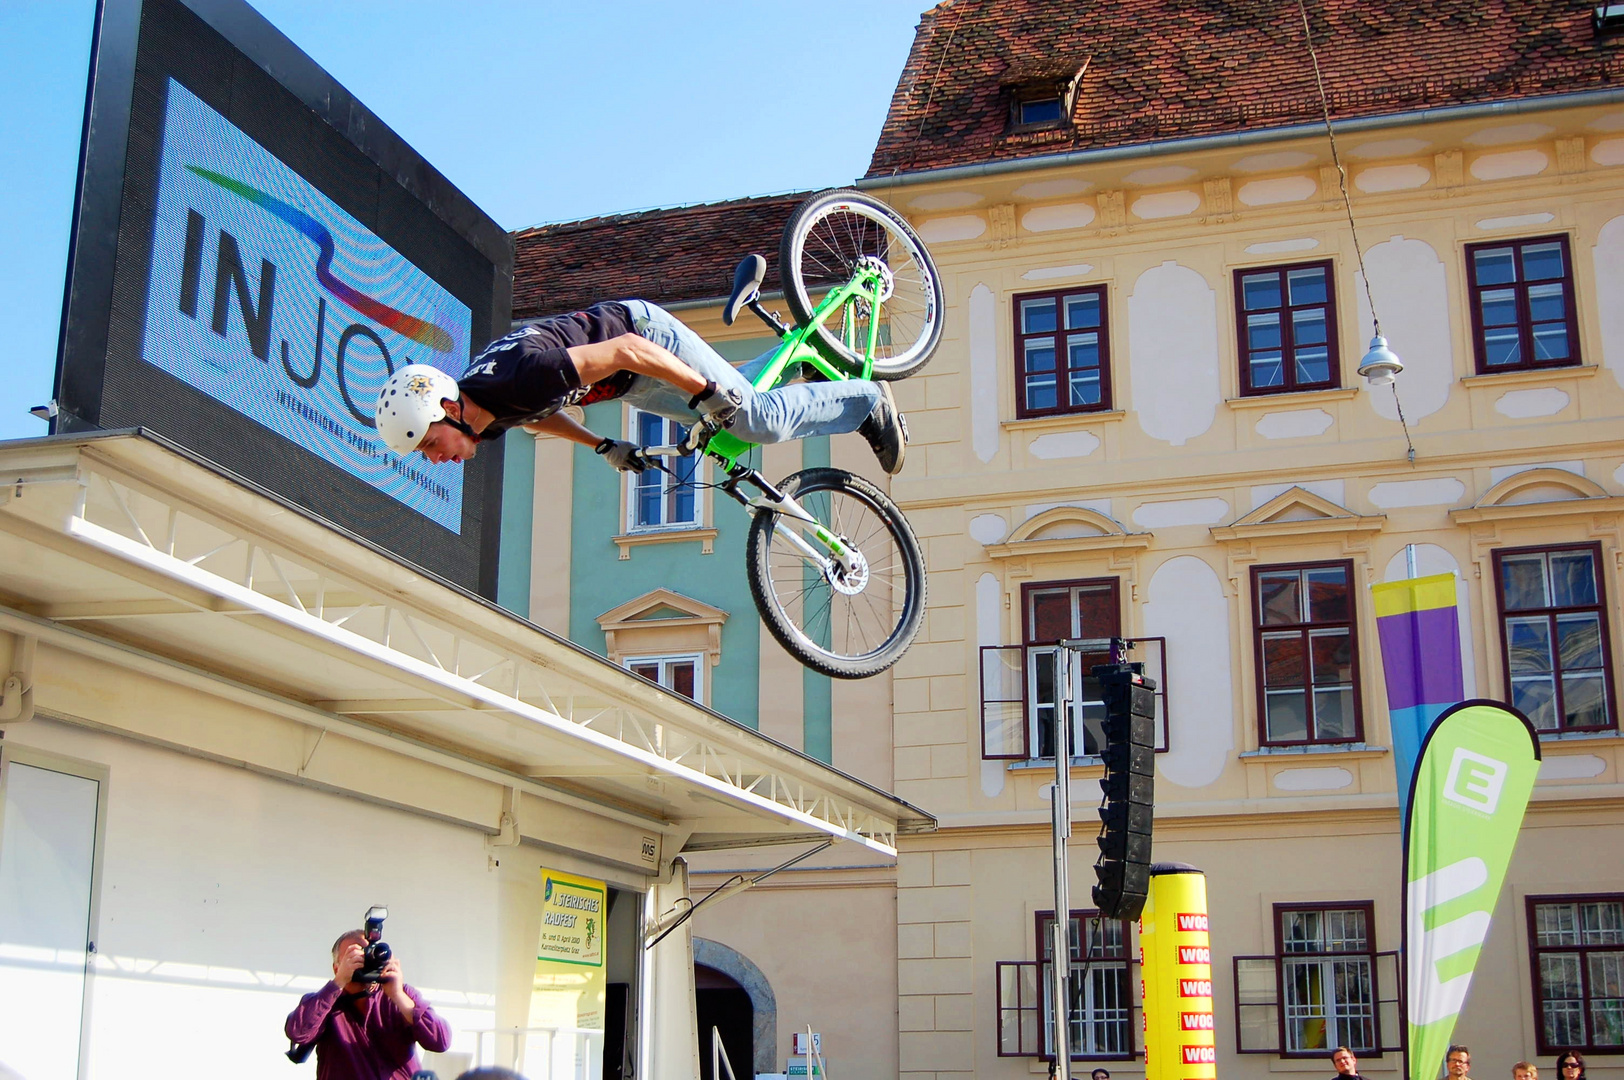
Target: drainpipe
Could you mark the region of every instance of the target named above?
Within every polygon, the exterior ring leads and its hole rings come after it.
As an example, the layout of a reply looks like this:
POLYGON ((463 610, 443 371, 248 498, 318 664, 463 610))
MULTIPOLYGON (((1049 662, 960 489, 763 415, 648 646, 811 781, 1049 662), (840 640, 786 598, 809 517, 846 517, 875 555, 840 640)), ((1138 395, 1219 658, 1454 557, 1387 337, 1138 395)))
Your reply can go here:
POLYGON ((12 671, 0 685, 0 732, 32 720, 34 713, 33 690, 33 677, 38 638, 30 635, 14 635, 12 671))

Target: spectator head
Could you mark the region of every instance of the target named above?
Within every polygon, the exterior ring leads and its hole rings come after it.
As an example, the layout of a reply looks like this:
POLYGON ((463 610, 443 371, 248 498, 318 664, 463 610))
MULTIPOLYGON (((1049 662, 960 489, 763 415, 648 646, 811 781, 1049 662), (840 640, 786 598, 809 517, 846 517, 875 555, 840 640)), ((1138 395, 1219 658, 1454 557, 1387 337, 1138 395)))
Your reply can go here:
POLYGON ((1460 1080, 1469 1076, 1471 1059, 1469 1047, 1462 1044, 1451 1044, 1446 1051, 1446 1068, 1450 1080, 1460 1080))
POLYGON ((495 1066, 482 1066, 459 1074, 458 1080, 526 1080, 521 1074, 503 1067, 495 1066))
POLYGON ((335 960, 346 946, 352 942, 365 947, 366 939, 364 931, 357 929, 345 931, 334 941, 331 952, 335 960))
POLYGON ((1091 1080, 1110 1080, 1110 1073, 1105 1068, 1095 1068, 1091 1074, 1091 1080))
POLYGON ((1338 1046, 1329 1057, 1339 1076, 1352 1076, 1357 1075, 1357 1059, 1353 1052, 1345 1046, 1338 1046))
POLYGON ((1512 1066, 1512 1072, 1513 1080, 1538 1080, 1538 1071, 1536 1066, 1526 1061, 1519 1061, 1512 1066))
POLYGON ((1556 1057, 1556 1077, 1560 1080, 1584 1080, 1585 1072, 1585 1065, 1584 1058, 1578 1052, 1569 1050, 1561 1052, 1556 1057))

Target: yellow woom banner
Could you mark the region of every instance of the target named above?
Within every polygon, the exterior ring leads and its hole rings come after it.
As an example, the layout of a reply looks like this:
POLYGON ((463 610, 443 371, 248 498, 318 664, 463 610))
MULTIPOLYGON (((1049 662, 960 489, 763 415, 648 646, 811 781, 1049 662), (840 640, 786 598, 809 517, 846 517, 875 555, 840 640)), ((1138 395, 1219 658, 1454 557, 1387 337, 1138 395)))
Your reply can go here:
POLYGON ((1140 919, 1139 932, 1147 1080, 1213 1080, 1217 1076, 1208 913, 1204 873, 1181 863, 1158 863, 1151 866, 1149 895, 1140 919))
POLYGON ((607 910, 605 882, 541 868, 543 890, 542 915, 528 1027, 604 1029, 606 983, 604 961, 604 926, 607 910))

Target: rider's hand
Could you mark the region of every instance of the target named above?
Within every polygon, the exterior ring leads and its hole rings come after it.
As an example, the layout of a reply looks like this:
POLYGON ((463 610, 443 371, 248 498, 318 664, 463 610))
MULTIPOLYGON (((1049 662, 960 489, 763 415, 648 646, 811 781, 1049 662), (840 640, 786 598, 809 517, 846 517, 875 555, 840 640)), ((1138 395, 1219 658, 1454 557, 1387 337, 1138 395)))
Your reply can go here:
POLYGON ((643 473, 649 462, 639 454, 640 448, 634 443, 605 437, 595 448, 596 453, 605 457, 609 463, 619 470, 625 472, 643 473))
POLYGON ((729 426, 743 402, 742 394, 736 389, 720 389, 714 381, 707 381, 706 386, 690 400, 689 407, 695 409, 703 419, 714 428, 724 428, 729 426))

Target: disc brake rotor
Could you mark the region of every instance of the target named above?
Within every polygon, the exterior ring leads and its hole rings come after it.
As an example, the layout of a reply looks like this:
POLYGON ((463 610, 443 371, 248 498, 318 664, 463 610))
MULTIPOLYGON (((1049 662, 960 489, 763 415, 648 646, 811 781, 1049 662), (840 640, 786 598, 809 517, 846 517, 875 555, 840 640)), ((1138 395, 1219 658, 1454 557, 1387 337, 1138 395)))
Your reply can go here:
POLYGON ((826 578, 834 590, 842 595, 853 596, 862 592, 868 583, 870 572, 866 557, 858 550, 843 540, 847 547, 848 556, 843 559, 832 559, 825 573, 826 578))
MULTIPOLYGON (((857 269, 870 271, 880 278, 881 286, 879 300, 882 304, 890 299, 894 292, 894 276, 888 265, 881 258, 871 255, 864 255, 857 260, 855 264, 857 269)), ((864 296, 868 300, 872 300, 872 296, 864 296)))

